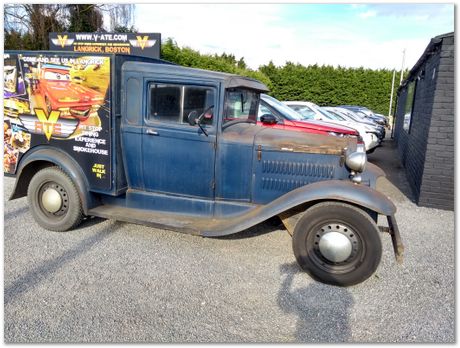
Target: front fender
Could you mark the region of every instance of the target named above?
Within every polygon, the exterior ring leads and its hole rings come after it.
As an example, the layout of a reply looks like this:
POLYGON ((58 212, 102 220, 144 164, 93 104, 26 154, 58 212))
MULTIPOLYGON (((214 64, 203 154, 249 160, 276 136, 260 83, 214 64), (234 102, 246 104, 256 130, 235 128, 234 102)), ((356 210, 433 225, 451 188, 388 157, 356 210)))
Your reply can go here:
POLYGON ((374 188, 376 187, 376 183, 378 178, 383 176, 384 177, 386 176, 385 172, 379 167, 371 163, 367 162, 365 171, 361 174, 362 179, 362 183, 374 188))
POLYGON ((268 209, 280 210, 280 212, 288 210, 301 204, 313 201, 321 201, 330 200, 341 201, 364 207, 380 214, 388 216, 393 215, 396 211, 395 205, 382 193, 370 187, 359 184, 355 184, 350 181, 335 180, 323 181, 307 185, 291 191, 275 200, 264 207, 268 209))
POLYGON ((85 213, 96 204, 94 197, 88 190, 89 186, 86 177, 77 162, 62 150, 49 146, 41 146, 27 152, 21 160, 18 167, 15 184, 9 201, 27 195, 27 189, 30 181, 34 174, 44 167, 54 165, 59 167, 68 174, 76 186, 78 192, 82 203, 82 208, 85 213))
POLYGON ((387 197, 377 190, 361 184, 355 184, 350 181, 332 180, 313 183, 293 190, 283 195, 266 205, 261 205, 241 215, 226 219, 224 223, 213 225, 209 230, 201 232, 205 236, 217 236, 230 234, 238 232, 253 226, 272 217, 280 214, 307 203, 312 203, 322 201, 339 201, 353 204, 359 207, 366 208, 375 212, 387 216, 395 215, 396 207, 387 197))

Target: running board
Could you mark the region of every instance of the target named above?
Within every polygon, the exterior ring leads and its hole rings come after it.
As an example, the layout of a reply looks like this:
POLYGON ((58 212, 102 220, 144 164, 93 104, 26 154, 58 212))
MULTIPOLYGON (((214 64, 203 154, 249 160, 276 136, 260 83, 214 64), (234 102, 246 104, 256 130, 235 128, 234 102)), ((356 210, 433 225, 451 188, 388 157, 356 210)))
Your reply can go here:
POLYGON ((112 205, 101 205, 88 210, 88 215, 104 218, 128 222, 136 224, 146 225, 152 227, 176 231, 196 235, 203 235, 203 229, 208 229, 214 225, 218 225, 218 221, 216 219, 212 219, 200 216, 187 216, 165 212, 151 211, 112 205))
POLYGON ((115 205, 102 205, 89 210, 87 215, 97 216, 98 217, 117 220, 159 228, 208 237, 217 237, 237 233, 256 225, 264 221, 274 215, 266 216, 260 213, 264 206, 257 206, 253 209, 244 213, 217 218, 200 215, 188 215, 165 212, 131 208, 115 205))

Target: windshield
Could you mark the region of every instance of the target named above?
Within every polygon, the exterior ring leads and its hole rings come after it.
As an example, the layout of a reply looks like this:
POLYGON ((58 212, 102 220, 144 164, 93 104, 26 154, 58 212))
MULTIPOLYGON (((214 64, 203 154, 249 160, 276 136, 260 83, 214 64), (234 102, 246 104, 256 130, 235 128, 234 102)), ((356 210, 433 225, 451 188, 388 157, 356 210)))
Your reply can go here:
POLYGON ((226 89, 225 101, 224 114, 224 124, 228 122, 239 120, 245 120, 249 122, 256 122, 258 109, 259 93, 255 91, 241 88, 226 89))
POLYGON ((329 119, 336 120, 337 122, 337 118, 331 113, 327 110, 323 108, 318 106, 317 108, 318 112, 319 112, 327 118, 329 119))
POLYGON ((345 121, 347 120, 336 112, 335 111, 335 110, 326 109, 326 110, 329 114, 333 120, 340 121, 345 121))
POLYGON ((302 115, 306 119, 314 119, 315 114, 316 113, 307 106, 295 105, 290 104, 292 105, 287 105, 291 108, 302 115))
POLYGON ((353 120, 358 122, 362 122, 362 119, 358 115, 351 111, 347 109, 340 109, 340 112, 344 113, 347 116, 353 120))
POLYGON ((368 117, 367 116, 364 112, 360 111, 359 112, 358 110, 354 112, 359 116, 364 119, 368 117))
POLYGON ((270 96, 263 94, 262 93, 261 97, 264 101, 275 109, 282 114, 283 117, 289 120, 296 121, 302 121, 307 119, 309 118, 307 118, 301 114, 295 111, 286 105, 282 103, 276 99, 270 96))

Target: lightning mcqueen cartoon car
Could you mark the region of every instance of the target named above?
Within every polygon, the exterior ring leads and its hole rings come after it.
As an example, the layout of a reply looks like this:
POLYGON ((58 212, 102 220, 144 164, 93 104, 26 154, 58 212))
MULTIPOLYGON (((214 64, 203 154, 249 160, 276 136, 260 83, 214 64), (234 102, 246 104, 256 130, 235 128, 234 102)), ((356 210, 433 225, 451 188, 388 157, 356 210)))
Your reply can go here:
POLYGON ((83 120, 87 119, 91 112, 96 111, 104 102, 104 95, 87 87, 72 82, 70 76, 70 67, 60 65, 46 64, 42 66, 40 73, 39 86, 40 93, 44 99, 49 114, 53 110, 57 110, 61 111, 61 117, 74 117, 83 120))

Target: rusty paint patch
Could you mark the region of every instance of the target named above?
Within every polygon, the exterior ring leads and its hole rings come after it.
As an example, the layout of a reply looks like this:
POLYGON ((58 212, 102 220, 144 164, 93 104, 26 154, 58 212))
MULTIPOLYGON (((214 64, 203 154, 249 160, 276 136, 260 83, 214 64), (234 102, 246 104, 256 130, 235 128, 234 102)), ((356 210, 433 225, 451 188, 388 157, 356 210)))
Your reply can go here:
POLYGON ((333 136, 306 133, 267 128, 266 128, 255 135, 255 144, 258 146, 262 146, 262 151, 284 151, 305 153, 314 154, 342 155, 344 151, 356 151, 357 141, 355 138, 344 138, 333 136))

